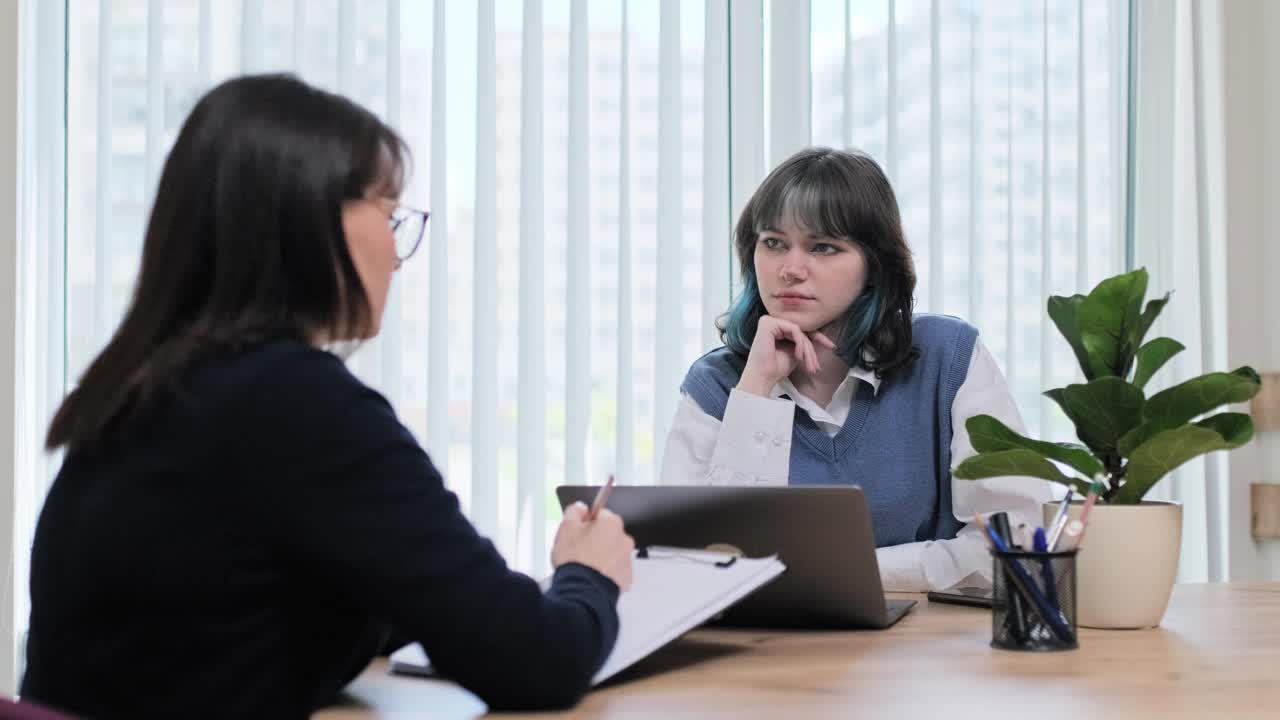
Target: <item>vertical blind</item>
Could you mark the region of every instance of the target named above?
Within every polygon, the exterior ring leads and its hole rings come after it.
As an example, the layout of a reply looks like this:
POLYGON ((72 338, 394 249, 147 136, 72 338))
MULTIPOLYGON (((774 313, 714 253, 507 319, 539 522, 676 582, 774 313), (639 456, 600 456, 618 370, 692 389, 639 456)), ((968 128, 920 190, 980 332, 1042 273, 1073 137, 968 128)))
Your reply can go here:
POLYGON ((1032 433, 1068 436, 1037 393, 1073 379, 1071 355, 1043 314, 1044 295, 1078 292, 1124 265, 1128 18, 1125 0, 851 0, 773 1, 484 0, 468 3, 422 0, 70 0, 67 13, 65 386, 72 384, 114 329, 128 300, 159 165, 193 102, 214 83, 243 72, 286 71, 363 103, 402 131, 416 156, 404 203, 432 211, 426 244, 398 275, 381 336, 353 356, 351 369, 386 395, 444 473, 472 519, 524 570, 543 571, 557 510, 552 489, 561 482, 653 481, 686 366, 718 341, 713 322, 729 303, 735 262, 729 240, 735 213, 770 166, 806 143, 860 147, 882 163, 895 185, 919 272, 918 309, 960 315, 975 324, 1006 370, 1032 433))
POLYGON ((12 512, 12 526, 5 522, 8 540, 0 545, 10 556, 0 606, 0 691, 14 692, 21 665, 24 631, 29 613, 27 587, 30 547, 37 511, 44 498, 48 482, 62 460, 59 454, 44 453, 45 422, 66 392, 62 329, 66 311, 64 288, 66 201, 66 136, 62 120, 67 112, 63 54, 67 14, 63 3, 39 3, 0 11, 11 24, 16 42, 2 47, 16 57, 17 123, 17 239, 13 265, 16 293, 10 296, 15 319, 14 370, 18 380, 12 390, 13 431, 11 442, 13 465, 11 504, 4 512, 12 512))
POLYGON ((70 0, 68 17, 67 386, 73 383, 111 334, 126 307, 139 260, 144 223, 164 155, 195 100, 215 83, 241 73, 286 71, 364 104, 402 132, 415 153, 414 172, 403 201, 432 211, 426 245, 398 274, 380 337, 361 348, 349 363, 354 372, 384 393, 428 450, 472 518, 521 568, 545 568, 556 484, 601 482, 610 472, 631 483, 652 481, 685 366, 715 338, 706 328, 728 302, 728 49, 727 1, 638 3, 573 0, 481 0, 471 3, 365 0, 212 2, 208 0, 70 0), (708 41, 719 55, 709 62, 720 78, 704 78, 708 41), (704 92, 718 97, 704 127, 704 92), (716 233, 721 241, 703 246, 703 233, 716 233))
POLYGON ((1100 280, 1125 268, 1128 146, 1128 2, 1121 0, 1023 0, 1003 4, 957 0, 889 0, 871 3, 854 0, 812 0, 811 64, 801 76, 773 79, 773 83, 811 81, 811 140, 817 144, 858 146, 880 160, 894 186, 918 272, 917 310, 957 315, 973 323, 1004 369, 1031 434, 1066 441, 1074 435, 1058 409, 1039 393, 1079 379, 1074 359, 1044 310, 1047 295, 1085 292, 1100 280))

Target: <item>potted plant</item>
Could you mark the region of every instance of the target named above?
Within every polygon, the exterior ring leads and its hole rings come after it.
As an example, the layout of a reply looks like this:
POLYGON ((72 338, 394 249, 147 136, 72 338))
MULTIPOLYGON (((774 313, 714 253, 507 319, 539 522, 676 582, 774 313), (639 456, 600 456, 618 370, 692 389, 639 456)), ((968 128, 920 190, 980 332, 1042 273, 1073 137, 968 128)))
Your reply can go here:
MULTIPOLYGON (((1182 505, 1142 500, 1149 490, 1165 475, 1192 458, 1212 451, 1236 448, 1252 439, 1254 425, 1246 413, 1226 412, 1201 417, 1224 404, 1248 401, 1260 388, 1260 377, 1251 367, 1202 375, 1147 396, 1144 389, 1153 376, 1185 346, 1168 337, 1143 340, 1169 299, 1169 294, 1143 305, 1149 280, 1145 268, 1104 280, 1087 295, 1049 297, 1048 314, 1071 347, 1087 381, 1045 391, 1074 425, 1080 444, 1045 442, 1023 437, 989 415, 974 416, 965 423, 977 453, 954 468, 953 477, 971 479, 1005 476, 1029 476, 1065 484, 1085 495, 1092 480, 1101 479, 1104 488, 1089 517, 1086 535, 1077 558, 1077 618, 1082 626, 1136 629, 1158 625, 1166 610, 1177 568, 1181 536, 1182 505)), ((1073 504, 1072 517, 1079 517, 1080 504, 1073 504)), ((1045 506, 1046 523, 1055 508, 1045 506)))

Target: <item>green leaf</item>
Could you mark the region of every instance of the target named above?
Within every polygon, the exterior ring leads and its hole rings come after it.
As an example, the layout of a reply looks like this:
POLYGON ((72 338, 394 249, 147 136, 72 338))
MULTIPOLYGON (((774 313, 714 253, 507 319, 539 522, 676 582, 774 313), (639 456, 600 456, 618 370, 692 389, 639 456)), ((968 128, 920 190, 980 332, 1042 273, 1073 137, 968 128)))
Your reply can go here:
POLYGON ((1213 415, 1198 422, 1194 425, 1216 431, 1228 442, 1235 447, 1243 446, 1253 438, 1254 428, 1251 416, 1245 413, 1226 412, 1213 415))
POLYGON ((982 453, 988 453, 1020 448, 1031 450, 1046 458, 1063 462, 1079 472, 1086 478, 1092 478, 1103 470, 1103 465, 1086 447, 1068 443, 1054 443, 1039 441, 1024 437, 1010 429, 997 419, 987 415, 980 415, 967 419, 966 426, 973 448, 982 453))
POLYGON ((1246 366, 1229 373, 1210 373, 1191 379, 1153 395, 1147 402, 1144 412, 1144 421, 1157 429, 1175 428, 1186 423, 1192 419, 1224 404, 1248 401, 1257 393, 1261 386, 1261 378, 1252 368, 1246 366))
POLYGON ((1252 420, 1242 413, 1222 413, 1200 422, 1158 432, 1135 450, 1126 467, 1125 482, 1111 500, 1112 504, 1136 504, 1164 476, 1192 458, 1212 451, 1236 448, 1248 442, 1253 433, 1252 420))
POLYGON ((1102 377, 1085 384, 1073 384, 1061 389, 1047 391, 1045 395, 1056 401, 1076 427, 1079 438, 1096 454, 1115 450, 1120 438, 1141 422, 1145 399, 1141 390, 1136 386, 1117 377, 1102 377))
POLYGON ((1056 402, 1076 428, 1078 438, 1089 448, 1096 454, 1098 454, 1106 450, 1105 444, 1090 436, 1087 431, 1078 424, 1067 408, 1065 394, 1065 388, 1059 388, 1046 391, 1043 394, 1056 402))
POLYGON ((1122 456, 1131 457, 1134 451, 1160 432, 1184 424, 1191 419, 1226 402, 1240 402, 1252 396, 1257 390, 1249 391, 1249 383, 1258 375, 1250 368, 1244 367, 1232 373, 1219 373, 1202 376, 1155 395, 1148 401, 1144 414, 1145 421, 1121 438, 1117 447, 1122 456), (1222 402, 1214 402, 1220 393, 1233 392, 1232 398, 1222 402), (1215 375, 1220 377, 1207 380, 1215 375))
POLYGON ((1052 463, 1032 450, 1020 448, 980 454, 968 458, 953 469, 952 474, 954 478, 973 480, 993 477, 1018 476, 1039 478, 1069 485, 1087 492, 1088 483, 1064 474, 1052 463))
POLYGON ((1163 298, 1159 298, 1148 302, 1141 315, 1135 335, 1131 338, 1131 342, 1134 348, 1141 345, 1146 334, 1169 300, 1173 292, 1167 292, 1163 298))
POLYGON ((1125 377, 1136 347, 1132 345, 1132 338, 1141 320, 1141 304, 1147 288, 1148 276, 1145 268, 1103 280, 1081 303, 1077 316, 1082 342, 1088 354, 1094 377, 1112 376, 1125 377))
POLYGON ((1171 338, 1159 337, 1141 346, 1136 355, 1136 369, 1132 383, 1142 389, 1153 375, 1170 359, 1186 347, 1171 338))
POLYGON ((1130 457, 1135 450, 1156 434, 1165 428, 1143 423, 1121 437, 1117 443, 1116 449, 1122 457, 1130 457))
POLYGON ((1051 296, 1048 301, 1047 308, 1048 314, 1071 347, 1087 380, 1094 378, 1088 353, 1081 339, 1078 317, 1079 305, 1084 301, 1085 296, 1077 294, 1068 297, 1060 296, 1051 296))

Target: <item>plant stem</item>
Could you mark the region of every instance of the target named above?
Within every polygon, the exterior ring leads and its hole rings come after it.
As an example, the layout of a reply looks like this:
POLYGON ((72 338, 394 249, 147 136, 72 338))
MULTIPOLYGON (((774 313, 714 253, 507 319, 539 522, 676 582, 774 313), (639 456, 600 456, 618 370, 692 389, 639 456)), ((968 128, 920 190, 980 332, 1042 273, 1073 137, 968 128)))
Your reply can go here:
POLYGON ((1102 494, 1102 499, 1109 502, 1114 495, 1119 492, 1121 486, 1121 482, 1125 474, 1126 468, 1123 464, 1123 458, 1117 453, 1113 452, 1104 454, 1103 461, 1108 473, 1108 486, 1102 494))
POLYGON ((1123 458, 1117 453, 1113 452, 1103 453, 1102 460, 1106 471, 1112 482, 1117 482, 1124 474, 1123 458))

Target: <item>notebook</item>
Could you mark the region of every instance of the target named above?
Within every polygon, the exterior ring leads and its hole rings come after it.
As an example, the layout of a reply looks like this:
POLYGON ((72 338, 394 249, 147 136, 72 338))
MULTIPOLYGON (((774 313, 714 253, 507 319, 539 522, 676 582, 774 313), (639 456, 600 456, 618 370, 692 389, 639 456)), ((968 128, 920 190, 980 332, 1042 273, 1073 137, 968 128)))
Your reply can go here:
MULTIPOLYGON (((724 553, 665 547, 651 547, 638 550, 633 565, 633 586, 619 597, 620 630, 614 649, 591 681, 593 685, 600 683, 700 625, 780 575, 786 568, 775 556, 754 559, 724 553)), ((391 671, 404 674, 432 675, 429 658, 421 646, 415 642, 391 654, 391 671)))

